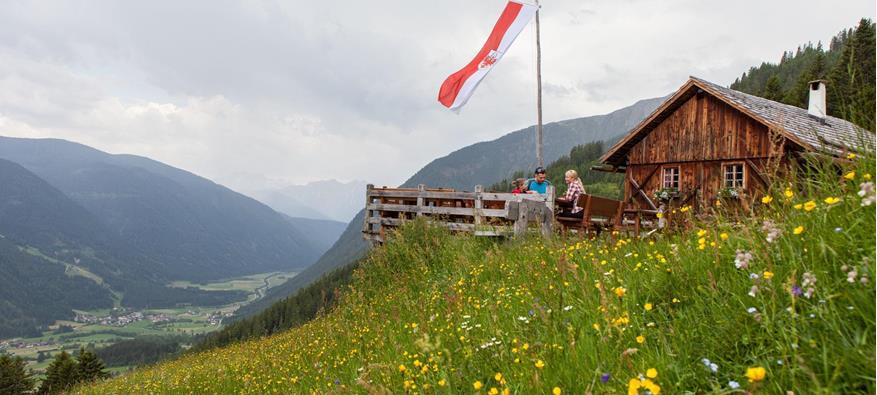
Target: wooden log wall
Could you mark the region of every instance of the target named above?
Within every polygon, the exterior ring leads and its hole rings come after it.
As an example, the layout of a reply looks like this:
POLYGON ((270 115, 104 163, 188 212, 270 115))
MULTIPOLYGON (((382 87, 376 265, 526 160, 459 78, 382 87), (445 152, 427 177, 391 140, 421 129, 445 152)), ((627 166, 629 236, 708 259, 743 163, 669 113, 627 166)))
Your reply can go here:
POLYGON ((651 208, 651 204, 659 205, 652 198, 657 190, 662 189, 662 167, 679 167, 679 189, 681 198, 675 202, 680 205, 685 204, 698 208, 714 200, 724 187, 723 164, 740 163, 744 165, 744 182, 749 193, 756 193, 765 189, 764 168, 769 156, 783 153, 772 152, 771 136, 767 127, 721 101, 707 94, 695 94, 662 121, 629 151, 625 188, 625 201, 630 202, 641 208, 651 208))

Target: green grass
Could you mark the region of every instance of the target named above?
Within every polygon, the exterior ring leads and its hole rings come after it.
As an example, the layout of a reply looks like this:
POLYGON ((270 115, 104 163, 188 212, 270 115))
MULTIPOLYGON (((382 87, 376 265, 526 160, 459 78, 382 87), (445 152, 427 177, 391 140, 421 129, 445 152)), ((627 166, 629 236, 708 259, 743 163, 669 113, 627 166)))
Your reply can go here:
POLYGON ((840 172, 821 162, 784 196, 787 183, 778 182, 770 203, 753 202, 754 213, 734 219, 720 209, 715 216, 697 220, 690 211, 674 216, 682 225, 678 231, 647 240, 604 236, 593 239, 523 239, 500 243, 447 233, 418 222, 407 225, 384 246, 371 252, 334 309, 300 327, 278 335, 182 357, 96 385, 78 389, 78 393, 474 393, 553 393, 647 393, 644 388, 630 388, 636 383, 664 393, 842 393, 875 393, 875 205, 860 206, 859 185, 875 170, 873 157, 844 164, 840 172), (768 243, 763 225, 768 218, 783 235, 768 243), (746 270, 734 266, 738 249, 753 255, 746 270), (764 368, 764 378, 749 383, 747 369, 764 368), (856 270, 855 282, 848 282, 850 270, 856 270), (817 281, 812 286, 803 282, 814 275, 817 281), (840 176, 855 171, 850 181, 840 176), (645 385, 648 373, 657 373, 645 385))

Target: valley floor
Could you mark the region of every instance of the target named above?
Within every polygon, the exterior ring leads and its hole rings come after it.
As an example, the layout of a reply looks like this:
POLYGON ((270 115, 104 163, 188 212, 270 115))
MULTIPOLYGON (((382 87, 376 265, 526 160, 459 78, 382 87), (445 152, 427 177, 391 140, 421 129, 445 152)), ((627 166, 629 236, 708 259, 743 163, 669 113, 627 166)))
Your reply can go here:
MULTIPOLYGON (((242 306, 262 298, 267 290, 276 286, 295 276, 297 272, 268 272, 202 284, 177 281, 170 286, 195 287, 205 290, 236 290, 248 293, 246 300, 220 306, 182 306, 174 308, 137 310, 124 308, 78 311, 75 321, 58 321, 39 337, 0 340, 0 349, 14 356, 19 356, 28 361, 29 367, 39 374, 43 373, 55 354, 64 349, 71 353, 89 345, 99 349, 122 341, 145 336, 191 338, 195 336, 215 331, 221 328, 225 319, 242 306), (71 328, 66 331, 58 329, 62 327, 71 328), (42 352, 45 358, 38 358, 42 352)), ((131 366, 114 366, 110 371, 119 372, 128 370, 131 366)))

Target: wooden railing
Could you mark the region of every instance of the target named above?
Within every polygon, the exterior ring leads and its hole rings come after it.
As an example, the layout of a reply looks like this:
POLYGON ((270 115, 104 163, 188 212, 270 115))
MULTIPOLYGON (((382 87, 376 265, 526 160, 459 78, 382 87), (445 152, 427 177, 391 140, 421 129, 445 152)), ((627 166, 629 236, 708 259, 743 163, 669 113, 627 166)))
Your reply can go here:
POLYGON ((424 217, 429 221, 457 232, 468 232, 478 236, 506 236, 519 235, 527 232, 530 223, 537 223, 542 234, 547 235, 552 232, 554 201, 554 188, 550 186, 546 195, 484 192, 482 186, 477 185, 474 192, 459 192, 452 189, 440 188, 428 188, 424 185, 420 185, 416 188, 376 188, 369 183, 366 193, 366 213, 362 230, 364 238, 374 243, 383 243, 386 238, 387 231, 417 217, 424 217))

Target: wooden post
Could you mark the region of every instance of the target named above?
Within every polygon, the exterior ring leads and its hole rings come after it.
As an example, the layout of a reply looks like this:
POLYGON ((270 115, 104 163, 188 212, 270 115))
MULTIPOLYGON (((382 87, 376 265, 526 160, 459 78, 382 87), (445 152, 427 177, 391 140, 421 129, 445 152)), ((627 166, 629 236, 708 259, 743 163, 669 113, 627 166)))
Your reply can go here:
POLYGON ((482 224, 482 220, 483 196, 483 185, 475 185, 474 212, 474 221, 476 229, 482 224))
MULTIPOLYGON (((371 210, 368 208, 371 203, 371 193, 374 186, 373 184, 368 184, 366 188, 365 210, 362 231, 364 234, 363 236, 364 238, 371 233, 371 226, 369 223, 369 219, 371 218, 372 214, 371 210)), ((375 243, 369 239, 372 244, 375 243)))
POLYGON ((418 190, 419 194, 417 198, 417 203, 418 211, 416 214, 417 217, 421 217, 423 214, 421 210, 424 205, 424 200, 423 193, 425 192, 426 188, 425 184, 419 184, 418 186, 418 190))
POLYGON ((542 111, 542 95, 541 72, 541 55, 540 32, 540 25, 539 8, 541 8, 538 0, 536 1, 537 10, 535 16, 536 38, 536 63, 537 85, 537 115, 536 136, 537 162, 540 167, 544 166, 543 159, 543 146, 542 142, 543 138, 542 111))
POLYGON ((546 200, 545 204, 542 208, 542 214, 540 217, 542 233, 543 237, 549 237, 553 234, 554 211, 555 191, 555 187, 552 185, 548 185, 546 193, 546 200))
POLYGON ((520 202, 519 206, 517 219, 515 220, 514 227, 514 236, 517 237, 525 234, 526 233, 529 221, 529 215, 530 207, 527 203, 529 200, 525 199, 520 202))

